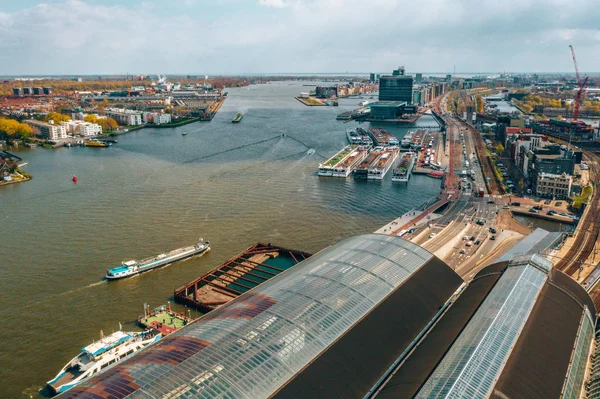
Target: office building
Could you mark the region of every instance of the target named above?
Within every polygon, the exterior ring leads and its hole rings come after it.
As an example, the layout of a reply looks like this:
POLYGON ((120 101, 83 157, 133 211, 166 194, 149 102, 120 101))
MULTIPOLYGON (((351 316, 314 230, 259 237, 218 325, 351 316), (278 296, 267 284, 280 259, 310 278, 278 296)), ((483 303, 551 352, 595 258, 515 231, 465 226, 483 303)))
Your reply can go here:
POLYGON ((376 80, 375 74, 374 73, 370 73, 370 77, 369 79, 371 83, 374 83, 376 80))
POLYGON ((30 87, 24 87, 23 90, 23 94, 26 95, 32 95, 33 93, 33 89, 30 87))
POLYGON ((417 73, 415 76, 415 83, 421 83, 423 79, 422 78, 422 73, 417 73))
POLYGON ((67 132, 65 127, 57 124, 44 122, 35 120, 27 120, 23 122, 31 126, 37 134, 44 138, 51 140, 65 139, 67 136, 67 132))
POLYGON ((46 95, 51 95, 52 93, 53 92, 51 87, 44 87, 43 89, 43 93, 46 95))
POLYGON ((379 95, 379 101, 394 101, 405 102, 412 105, 413 97, 413 77, 405 75, 404 67, 399 67, 399 69, 395 70, 392 75, 385 75, 380 78, 379 95))
POLYGON ((560 243, 560 235, 538 229, 519 243, 497 262, 483 269, 467 283, 441 260, 412 242, 396 237, 377 234, 361 235, 342 240, 202 317, 198 320, 62 394, 58 399, 209 398, 295 399, 300 398, 362 398, 393 399, 416 398, 579 398, 583 388, 585 366, 594 336, 596 308, 590 297, 580 285, 537 254, 560 243))

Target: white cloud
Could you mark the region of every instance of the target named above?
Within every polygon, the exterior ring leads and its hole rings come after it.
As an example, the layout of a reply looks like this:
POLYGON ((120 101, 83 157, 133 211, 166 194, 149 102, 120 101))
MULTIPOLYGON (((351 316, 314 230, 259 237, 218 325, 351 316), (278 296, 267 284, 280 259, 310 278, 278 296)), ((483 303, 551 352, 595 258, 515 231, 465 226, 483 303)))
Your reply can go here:
MULTIPOLYGON (((256 0, 251 4, 243 0, 181 0, 168 8, 161 2, 142 0, 135 4, 108 6, 95 3, 91 0, 58 0, 49 5, 44 4, 14 12, 0 12, 0 74, 119 73, 196 73, 291 72, 388 71, 403 63, 411 71, 451 71, 455 64, 458 71, 571 71, 568 43, 575 46, 582 71, 600 71, 600 59, 595 56, 600 48, 600 9, 594 5, 594 0, 577 0, 578 13, 564 13, 564 7, 549 7, 544 0, 515 0, 482 2, 478 0, 430 0, 426 7, 412 0, 256 0)), ((557 5, 568 0, 553 0, 557 5)))

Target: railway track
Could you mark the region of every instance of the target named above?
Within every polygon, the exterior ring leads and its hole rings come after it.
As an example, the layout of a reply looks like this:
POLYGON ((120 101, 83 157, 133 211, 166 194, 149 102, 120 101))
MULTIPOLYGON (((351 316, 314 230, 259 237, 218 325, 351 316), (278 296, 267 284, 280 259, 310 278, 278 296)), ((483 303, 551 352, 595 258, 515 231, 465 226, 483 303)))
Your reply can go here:
MULTIPOLYGON (((579 231, 573 244, 567 253, 555 266, 558 269, 571 276, 575 274, 586 261, 592 252, 600 233, 600 193, 598 192, 600 173, 600 157, 593 153, 587 152, 585 153, 590 169, 590 178, 594 184, 594 191, 585 216, 580 222, 578 227, 579 231)), ((600 300, 600 289, 598 290, 598 300, 600 300)))

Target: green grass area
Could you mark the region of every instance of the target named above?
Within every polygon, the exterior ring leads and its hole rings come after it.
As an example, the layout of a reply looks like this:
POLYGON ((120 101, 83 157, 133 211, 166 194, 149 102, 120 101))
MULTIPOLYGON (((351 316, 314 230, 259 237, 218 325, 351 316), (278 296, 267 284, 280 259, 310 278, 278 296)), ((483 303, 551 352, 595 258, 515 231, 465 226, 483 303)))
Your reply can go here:
POLYGON ((339 162, 355 148, 354 146, 349 146, 352 147, 339 153, 333 158, 332 158, 324 165, 327 166, 333 166, 339 162))
POLYGON ((141 321, 148 325, 154 321, 157 321, 171 327, 177 328, 181 328, 185 325, 184 321, 176 317, 168 315, 166 313, 153 316, 141 321))

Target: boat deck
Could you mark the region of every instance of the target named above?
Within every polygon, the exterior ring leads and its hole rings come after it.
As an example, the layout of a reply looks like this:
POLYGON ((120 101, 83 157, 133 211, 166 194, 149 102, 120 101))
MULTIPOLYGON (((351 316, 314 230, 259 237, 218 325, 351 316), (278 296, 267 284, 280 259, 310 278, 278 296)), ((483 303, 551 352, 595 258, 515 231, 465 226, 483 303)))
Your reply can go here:
POLYGON ((175 290, 175 301, 193 307, 203 312, 208 312, 268 280, 274 276, 292 267, 303 260, 311 256, 309 253, 258 243, 240 254, 232 258, 225 263, 186 285, 175 290))

